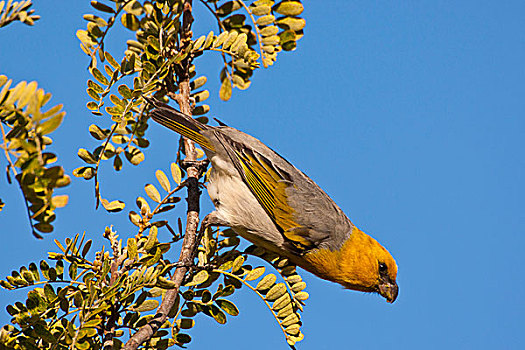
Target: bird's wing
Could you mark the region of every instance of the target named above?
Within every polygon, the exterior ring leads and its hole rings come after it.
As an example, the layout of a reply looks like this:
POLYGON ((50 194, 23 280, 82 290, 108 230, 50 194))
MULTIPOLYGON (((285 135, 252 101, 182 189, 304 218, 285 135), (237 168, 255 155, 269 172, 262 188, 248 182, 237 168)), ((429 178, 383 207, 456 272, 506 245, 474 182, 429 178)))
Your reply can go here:
POLYGON ((291 175, 287 171, 271 162, 267 157, 241 143, 235 141, 221 133, 217 133, 218 138, 228 152, 230 158, 248 187, 274 223, 280 232, 292 243, 301 250, 307 250, 316 247, 319 242, 319 235, 312 234, 310 227, 299 221, 294 208, 290 204, 287 190, 296 186, 291 175))

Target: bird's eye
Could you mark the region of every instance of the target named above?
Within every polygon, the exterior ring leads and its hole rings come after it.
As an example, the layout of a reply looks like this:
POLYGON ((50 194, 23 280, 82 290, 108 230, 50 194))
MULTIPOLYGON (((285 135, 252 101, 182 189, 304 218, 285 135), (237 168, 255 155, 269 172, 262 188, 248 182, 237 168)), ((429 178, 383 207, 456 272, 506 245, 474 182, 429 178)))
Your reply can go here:
POLYGON ((379 263, 379 271, 383 273, 387 272, 387 265, 384 263, 379 263))

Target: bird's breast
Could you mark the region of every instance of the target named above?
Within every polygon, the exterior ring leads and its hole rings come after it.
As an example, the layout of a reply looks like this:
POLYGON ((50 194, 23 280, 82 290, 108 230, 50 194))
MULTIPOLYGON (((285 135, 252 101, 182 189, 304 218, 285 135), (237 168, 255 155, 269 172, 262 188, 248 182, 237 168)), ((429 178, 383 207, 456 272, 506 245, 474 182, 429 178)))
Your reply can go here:
POLYGON ((268 215, 262 207, 231 163, 225 162, 215 157, 211 157, 212 168, 209 175, 207 188, 209 195, 215 206, 217 215, 239 234, 253 243, 273 251, 279 250, 284 245, 284 238, 268 215))

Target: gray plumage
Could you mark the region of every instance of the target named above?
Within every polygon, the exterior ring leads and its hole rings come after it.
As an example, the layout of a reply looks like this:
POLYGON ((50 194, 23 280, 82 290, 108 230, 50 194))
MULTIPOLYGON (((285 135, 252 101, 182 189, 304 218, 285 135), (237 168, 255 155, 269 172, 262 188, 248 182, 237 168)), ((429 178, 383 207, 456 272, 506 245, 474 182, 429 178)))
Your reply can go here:
POLYGON ((313 249, 323 249, 338 250, 351 233, 353 225, 339 207, 307 176, 270 148, 255 138, 231 127, 223 126, 216 127, 205 125, 167 105, 154 101, 156 108, 150 114, 155 121, 191 139, 202 146, 212 165, 207 188, 216 209, 209 217, 214 224, 232 227, 237 233, 256 244, 293 259, 293 255, 301 255, 313 249), (282 221, 281 212, 277 213, 268 209, 264 202, 265 196, 257 192, 256 186, 248 178, 246 167, 246 159, 252 161, 250 170, 262 166, 272 170, 279 175, 279 180, 271 185, 285 184, 286 203, 289 209, 287 214, 291 214, 297 226, 292 228, 279 227, 282 221), (287 232, 294 231, 304 239, 301 244, 289 238, 287 232), (205 140, 195 137, 195 133, 202 135, 205 140), (254 159, 260 164, 253 164, 254 159))

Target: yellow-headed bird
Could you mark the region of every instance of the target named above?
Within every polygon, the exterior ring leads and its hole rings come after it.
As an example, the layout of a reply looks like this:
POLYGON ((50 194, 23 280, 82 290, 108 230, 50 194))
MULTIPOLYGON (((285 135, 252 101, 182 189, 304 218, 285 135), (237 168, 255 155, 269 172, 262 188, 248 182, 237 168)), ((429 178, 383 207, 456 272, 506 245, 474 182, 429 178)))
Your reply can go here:
POLYGON ((396 283, 397 265, 389 252, 374 239, 356 227, 326 193, 322 190, 307 176, 274 151, 255 138, 233 128, 225 126, 216 127, 205 125, 163 103, 148 99, 156 108, 149 114, 155 121, 192 140, 203 148, 212 165, 209 177, 208 191, 216 209, 205 218, 205 225, 229 226, 240 235, 255 244, 286 257, 297 265, 324 279, 338 283, 349 289, 366 292, 377 292, 389 302, 394 302, 398 294, 398 287, 396 283))

